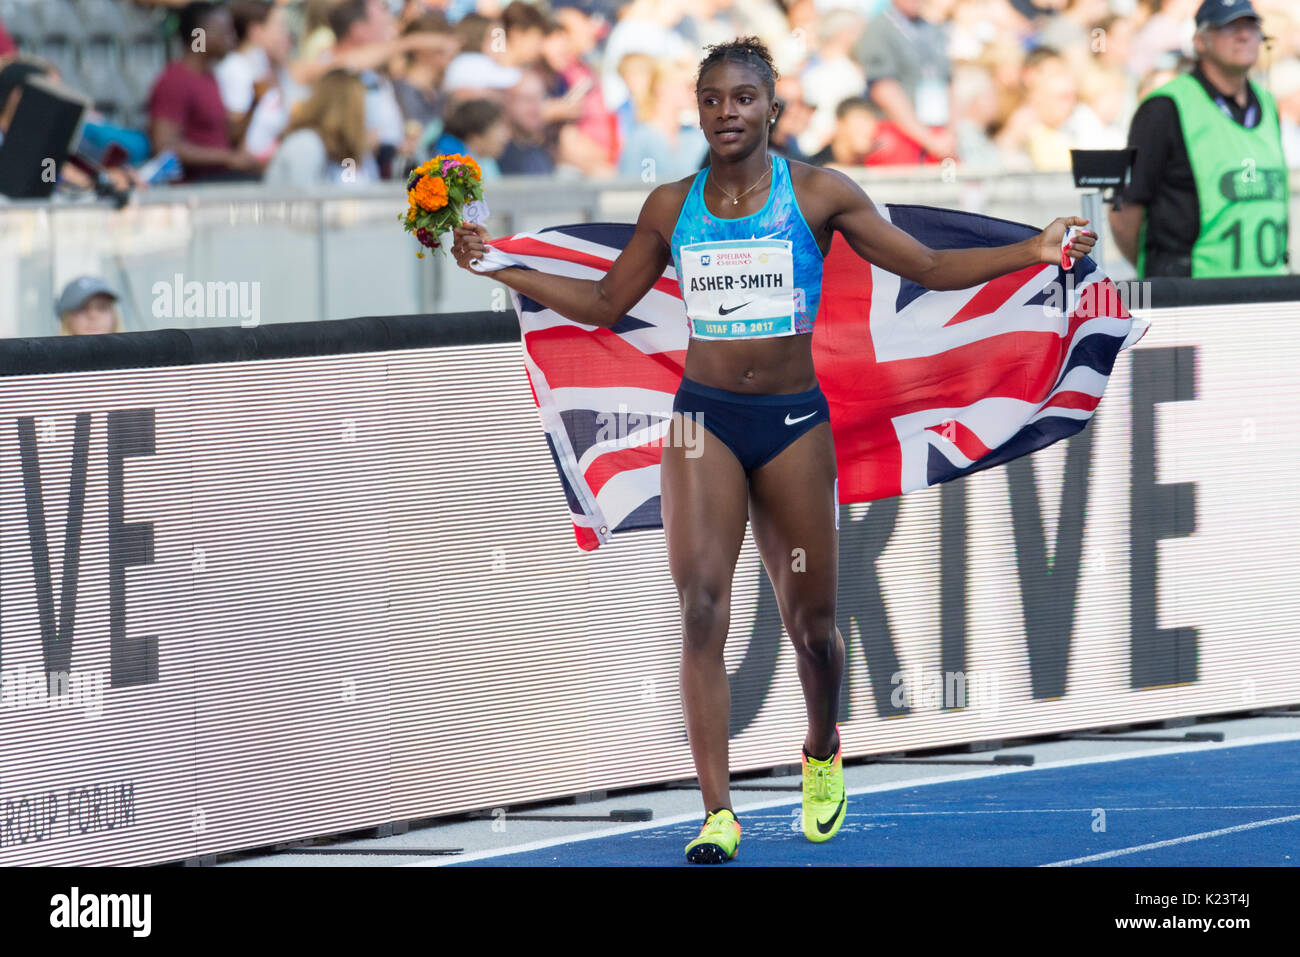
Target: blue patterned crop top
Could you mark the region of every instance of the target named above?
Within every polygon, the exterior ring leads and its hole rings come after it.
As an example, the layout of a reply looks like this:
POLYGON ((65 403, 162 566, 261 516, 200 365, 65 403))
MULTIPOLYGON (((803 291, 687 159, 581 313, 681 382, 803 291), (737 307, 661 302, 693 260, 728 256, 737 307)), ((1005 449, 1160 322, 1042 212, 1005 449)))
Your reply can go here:
POLYGON ((670 246, 687 314, 691 337, 706 339, 758 338, 811 333, 820 302, 823 256, 796 200, 786 159, 775 152, 772 156, 772 180, 764 207, 752 215, 730 219, 716 217, 707 210, 703 195, 708 166, 696 174, 672 234, 670 246))

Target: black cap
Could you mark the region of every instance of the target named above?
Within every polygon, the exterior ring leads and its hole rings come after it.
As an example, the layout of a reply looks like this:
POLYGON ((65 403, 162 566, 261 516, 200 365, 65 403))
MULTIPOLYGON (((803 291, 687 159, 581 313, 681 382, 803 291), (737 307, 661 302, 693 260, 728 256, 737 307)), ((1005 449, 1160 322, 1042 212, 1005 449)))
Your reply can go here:
POLYGON ((1260 21, 1260 17, 1249 0, 1204 0, 1196 12, 1195 21, 1197 27, 1208 25, 1218 27, 1238 19, 1250 17, 1260 21))

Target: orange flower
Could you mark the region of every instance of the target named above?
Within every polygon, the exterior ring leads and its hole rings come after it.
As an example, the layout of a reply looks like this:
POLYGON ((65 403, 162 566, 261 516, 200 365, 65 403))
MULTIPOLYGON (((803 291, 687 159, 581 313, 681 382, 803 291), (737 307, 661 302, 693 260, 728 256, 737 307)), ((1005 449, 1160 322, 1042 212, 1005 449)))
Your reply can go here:
POLYGON ((446 184, 441 176, 424 176, 417 183, 413 191, 413 202, 426 211, 433 212, 446 206, 448 197, 446 184))

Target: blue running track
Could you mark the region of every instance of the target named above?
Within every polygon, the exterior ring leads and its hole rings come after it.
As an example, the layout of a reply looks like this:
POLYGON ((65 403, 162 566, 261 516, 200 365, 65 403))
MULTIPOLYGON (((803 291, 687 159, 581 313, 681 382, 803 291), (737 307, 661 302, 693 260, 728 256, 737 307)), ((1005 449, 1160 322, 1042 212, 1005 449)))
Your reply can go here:
MULTIPOLYGON (((878 865, 895 866, 1027 866, 1061 864, 1080 866, 1296 866, 1300 861, 1300 741, 1289 740, 1022 770, 972 778, 849 794, 848 814, 839 834, 829 842, 814 845, 801 836, 797 791, 791 803, 745 812, 746 791, 733 792, 743 833, 738 858, 724 866, 878 865)), ((632 830, 467 861, 462 866, 685 866, 684 845, 698 834, 700 819, 632 830)))

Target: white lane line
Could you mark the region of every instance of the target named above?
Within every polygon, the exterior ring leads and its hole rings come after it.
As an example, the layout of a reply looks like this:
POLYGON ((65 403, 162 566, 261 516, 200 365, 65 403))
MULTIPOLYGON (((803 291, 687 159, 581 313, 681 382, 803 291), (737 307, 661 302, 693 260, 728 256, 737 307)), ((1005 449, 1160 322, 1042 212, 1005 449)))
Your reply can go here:
MULTIPOLYGON (((1300 741, 1300 731, 1277 735, 1261 735, 1220 742, 1190 742, 1182 745, 1162 746, 1147 742, 1132 742, 1136 745, 1148 745, 1123 754, 1104 754, 1036 764, 1032 766, 1014 765, 973 768, 969 771, 846 789, 848 795, 864 794, 906 789, 950 782, 1068 767, 1097 764, 1184 753, 1296 741, 1300 741)), ((703 812, 691 812, 643 823, 636 823, 534 841, 509 847, 409 862, 398 867, 439 867, 469 862, 674 825, 689 821, 700 822, 703 812)), ((786 796, 734 807, 737 814, 796 804, 799 800, 786 796)), ((1034 749, 1032 744, 1007 751, 1034 749)))
POLYGON ((1119 849, 1083 857, 1040 865, 1046 867, 1060 867, 1113 858, 1154 849, 1178 845, 1267 826, 1295 821, 1300 821, 1300 814, 1293 815, 1248 823, 1127 848, 1119 849))
MULTIPOLYGON (((1083 808, 1017 808, 966 810, 959 809, 926 811, 865 811, 855 812, 856 817, 937 816, 1020 814, 1091 813, 1096 807, 1083 808)), ((1106 807, 1107 813, 1120 812, 1180 811, 1191 810, 1256 810, 1300 809, 1300 804, 1279 805, 1228 805, 1194 806, 1106 807)), ((769 815, 776 818, 781 815, 769 815)))

